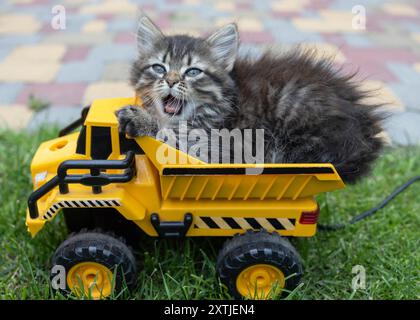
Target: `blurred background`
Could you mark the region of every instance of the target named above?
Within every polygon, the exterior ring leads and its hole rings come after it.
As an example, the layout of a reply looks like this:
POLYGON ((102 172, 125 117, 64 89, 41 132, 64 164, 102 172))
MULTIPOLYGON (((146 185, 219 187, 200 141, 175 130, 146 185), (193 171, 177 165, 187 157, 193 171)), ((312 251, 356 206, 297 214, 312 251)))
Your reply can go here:
POLYGON ((386 124, 385 139, 394 144, 420 144, 420 0, 399 1, 364 0, 280 0, 276 1, 230 0, 212 1, 190 0, 166 0, 144 1, 116 0, 95 1, 77 0, 50 1, 46 0, 0 0, 0 127, 35 129, 42 125, 58 124, 63 125, 78 117, 81 107, 96 98, 126 96, 133 94, 127 80, 131 61, 136 57, 135 42, 136 18, 142 9, 166 34, 185 33, 193 35, 206 35, 221 25, 233 21, 238 22, 242 44, 241 50, 256 54, 268 46, 280 51, 298 43, 319 48, 320 55, 333 56, 337 65, 342 65, 345 71, 360 70, 358 80, 365 88, 377 90, 374 99, 390 103, 388 108, 393 114, 386 124))

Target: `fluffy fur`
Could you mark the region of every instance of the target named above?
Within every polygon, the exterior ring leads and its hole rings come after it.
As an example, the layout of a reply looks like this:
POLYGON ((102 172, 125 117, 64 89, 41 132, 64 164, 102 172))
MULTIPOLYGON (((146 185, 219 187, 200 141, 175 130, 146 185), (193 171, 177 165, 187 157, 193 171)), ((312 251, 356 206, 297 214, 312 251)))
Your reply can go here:
POLYGON ((258 58, 237 57, 239 38, 235 24, 227 25, 206 39, 183 36, 166 36, 145 16, 139 21, 138 44, 139 57, 132 67, 131 82, 136 91, 143 99, 145 108, 125 107, 117 112, 121 130, 132 136, 155 135, 158 129, 176 127, 180 120, 187 121, 190 127, 208 130, 215 128, 264 129, 265 141, 265 162, 282 163, 333 163, 344 181, 353 182, 367 173, 373 160, 377 158, 383 144, 379 135, 383 116, 376 105, 368 105, 364 102, 369 93, 362 91, 352 79, 335 70, 329 61, 315 58, 314 52, 296 49, 282 54, 267 52, 258 58))

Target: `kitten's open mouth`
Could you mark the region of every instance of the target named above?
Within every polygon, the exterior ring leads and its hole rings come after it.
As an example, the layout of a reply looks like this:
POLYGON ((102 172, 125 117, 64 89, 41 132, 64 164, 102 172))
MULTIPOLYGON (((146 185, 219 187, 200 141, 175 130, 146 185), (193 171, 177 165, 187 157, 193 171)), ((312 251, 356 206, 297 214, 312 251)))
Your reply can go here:
POLYGON ((168 114, 174 115, 178 115, 182 110, 183 107, 185 103, 185 101, 177 98, 171 95, 169 95, 161 100, 164 108, 164 112, 168 114))

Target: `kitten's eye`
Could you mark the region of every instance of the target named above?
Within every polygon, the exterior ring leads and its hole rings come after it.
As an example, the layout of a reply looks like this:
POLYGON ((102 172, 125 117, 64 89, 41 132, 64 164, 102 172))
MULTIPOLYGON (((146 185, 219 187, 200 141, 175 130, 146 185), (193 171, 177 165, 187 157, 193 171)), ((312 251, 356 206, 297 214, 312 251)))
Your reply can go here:
POLYGON ((190 77, 194 77, 201 73, 203 71, 197 68, 191 68, 187 70, 186 69, 185 75, 186 75, 190 77))
POLYGON ((165 67, 162 65, 158 64, 154 64, 153 66, 152 64, 152 68, 156 73, 161 74, 165 73, 166 71, 165 67))

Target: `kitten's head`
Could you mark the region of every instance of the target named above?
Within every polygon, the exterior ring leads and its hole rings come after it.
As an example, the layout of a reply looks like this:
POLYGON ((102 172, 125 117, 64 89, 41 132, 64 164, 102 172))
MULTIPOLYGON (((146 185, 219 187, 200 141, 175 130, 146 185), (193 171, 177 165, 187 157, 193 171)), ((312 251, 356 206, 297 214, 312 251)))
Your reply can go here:
POLYGON ((220 106, 228 104, 227 90, 232 89, 233 82, 229 74, 232 70, 235 60, 238 47, 238 35, 236 25, 230 24, 222 28, 206 39, 181 35, 175 36, 165 36, 148 17, 142 16, 139 22, 137 34, 138 52, 138 59, 133 65, 131 76, 131 82, 137 93, 141 97, 146 108, 161 120, 170 120, 191 119, 199 113, 208 117, 217 116, 220 106))

